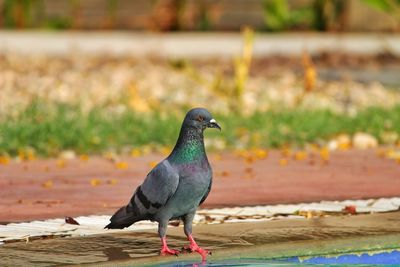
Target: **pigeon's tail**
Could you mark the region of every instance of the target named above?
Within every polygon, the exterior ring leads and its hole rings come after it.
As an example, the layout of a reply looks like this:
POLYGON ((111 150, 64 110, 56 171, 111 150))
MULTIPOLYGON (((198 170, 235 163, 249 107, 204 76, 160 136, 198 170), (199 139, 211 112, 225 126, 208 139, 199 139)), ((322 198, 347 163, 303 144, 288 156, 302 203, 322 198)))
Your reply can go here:
POLYGON ((122 229, 128 227, 141 219, 129 203, 127 206, 122 207, 111 217, 110 221, 112 221, 104 228, 113 229, 122 229))

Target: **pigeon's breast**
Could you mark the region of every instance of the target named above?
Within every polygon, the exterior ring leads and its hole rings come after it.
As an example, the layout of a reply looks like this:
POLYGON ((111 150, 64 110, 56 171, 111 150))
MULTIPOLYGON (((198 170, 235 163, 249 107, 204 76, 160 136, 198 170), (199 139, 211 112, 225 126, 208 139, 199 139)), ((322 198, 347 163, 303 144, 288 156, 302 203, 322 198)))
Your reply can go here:
POLYGON ((207 161, 207 164, 195 165, 180 166, 180 178, 178 187, 175 193, 168 202, 167 206, 170 212, 171 218, 175 217, 179 217, 197 209, 198 206, 201 200, 207 192, 212 178, 212 171, 207 161))

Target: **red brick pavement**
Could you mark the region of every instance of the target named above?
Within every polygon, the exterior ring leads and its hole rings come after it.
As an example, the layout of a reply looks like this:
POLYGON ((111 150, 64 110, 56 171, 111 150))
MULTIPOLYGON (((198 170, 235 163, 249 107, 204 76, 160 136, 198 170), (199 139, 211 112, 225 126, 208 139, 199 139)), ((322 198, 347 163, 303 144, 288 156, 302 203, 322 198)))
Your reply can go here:
MULTIPOLYGON (((361 151, 351 150, 331 153, 329 163, 324 165, 318 155, 312 164, 309 159, 298 161, 290 158, 286 166, 279 165, 281 154, 277 151, 270 152, 268 158, 248 163, 241 157, 226 153, 219 156, 215 154, 210 156, 215 175, 212 191, 203 207, 240 206, 249 205, 306 202, 325 200, 338 200, 400 196, 400 165, 393 160, 378 158, 374 150, 361 151)), ((112 161, 97 156, 86 161, 78 159, 65 161, 65 166, 61 167, 55 159, 37 160, 19 163, 11 162, 7 165, 0 165, 0 223, 59 217, 95 214, 111 214, 130 199, 131 194, 151 168, 151 163, 163 159, 162 155, 149 155, 137 158, 125 157, 120 159, 128 164, 126 169, 117 168, 112 161)))

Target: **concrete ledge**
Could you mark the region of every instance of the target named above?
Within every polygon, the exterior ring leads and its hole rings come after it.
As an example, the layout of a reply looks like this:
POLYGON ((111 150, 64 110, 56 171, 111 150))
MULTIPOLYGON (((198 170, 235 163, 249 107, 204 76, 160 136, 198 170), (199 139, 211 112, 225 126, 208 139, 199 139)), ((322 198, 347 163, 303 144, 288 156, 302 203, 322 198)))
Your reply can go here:
MULTIPOLYGON (((213 255, 208 258, 210 262, 226 259, 245 259, 251 257, 267 259, 274 259, 295 256, 301 256, 305 257, 324 254, 332 254, 367 251, 388 250, 399 248, 400 232, 400 211, 390 213, 350 216, 328 217, 309 219, 300 219, 280 220, 252 223, 244 223, 209 225, 199 225, 194 228, 194 235, 200 245, 212 251, 213 255)), ((29 266, 40 263, 41 266, 48 266, 72 264, 91 264, 95 266, 140 266, 167 263, 198 262, 201 258, 196 254, 184 254, 178 257, 162 257, 156 256, 161 245, 155 229, 130 233, 126 232, 69 238, 40 240, 26 243, 21 242, 6 244, 0 247, 0 257, 4 266, 29 266)), ((181 226, 168 229, 168 241, 171 248, 180 248, 188 244, 181 226)))
MULTIPOLYGON (((164 34, 158 33, 118 32, 88 32, 70 31, 60 32, 38 31, 0 31, 0 51, 5 52, 11 52, 49 54, 67 54, 73 52, 79 52, 87 54, 108 53, 114 55, 127 54, 137 56, 150 55, 164 57, 180 57, 199 58, 216 56, 229 58, 241 52, 242 38, 239 33, 169 33, 164 34)), ((311 33, 257 34, 254 45, 254 56, 266 56, 274 54, 295 55, 301 54, 306 49, 313 55, 321 51, 340 52, 368 55, 387 52, 400 56, 400 34, 387 34, 383 33, 371 34, 338 34, 309 32, 311 33)))

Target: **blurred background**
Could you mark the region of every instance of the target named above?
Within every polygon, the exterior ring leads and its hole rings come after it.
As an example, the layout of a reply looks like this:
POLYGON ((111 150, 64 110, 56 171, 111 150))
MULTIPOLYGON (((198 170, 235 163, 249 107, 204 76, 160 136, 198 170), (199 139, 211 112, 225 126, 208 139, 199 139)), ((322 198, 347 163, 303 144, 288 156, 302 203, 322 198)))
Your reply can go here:
POLYGON ((154 151, 168 153, 175 142, 183 115, 189 108, 200 106, 208 108, 221 123, 224 130, 221 134, 212 132, 207 133, 207 147, 216 150, 254 150, 262 154, 265 149, 307 149, 318 148, 337 149, 389 147, 391 152, 400 145, 400 0, 218 0, 214 1, 174 0, 131 1, 125 0, 0 0, 0 162, 6 163, 12 156, 24 160, 39 157, 54 157, 66 154, 103 154, 108 153, 140 155, 154 151))
POLYGON ((338 31, 342 32, 355 31, 378 31, 395 32, 400 29, 400 13, 398 0, 293 0, 219 0, 215 1, 203 0, 199 1, 191 0, 137 0, 133 1, 125 0, 31 0, 1 0, 0 4, 2 16, 0 21, 0 25, 4 28, 15 29, 39 28, 61 30, 69 29, 100 30, 111 30, 180 31, 238 31, 245 25, 249 26, 258 31, 338 31))

